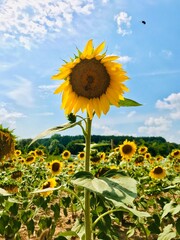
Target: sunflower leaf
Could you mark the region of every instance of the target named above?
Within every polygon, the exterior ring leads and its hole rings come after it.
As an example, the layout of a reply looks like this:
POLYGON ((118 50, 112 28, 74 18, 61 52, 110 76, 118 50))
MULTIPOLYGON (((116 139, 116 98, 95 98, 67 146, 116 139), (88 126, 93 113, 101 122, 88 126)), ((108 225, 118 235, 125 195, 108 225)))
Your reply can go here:
POLYGON ((63 124, 64 125, 54 127, 46 130, 39 134, 33 139, 29 145, 29 146, 39 139, 41 139, 46 136, 49 135, 54 134, 54 133, 66 130, 69 128, 71 128, 75 126, 80 124, 83 121, 81 120, 73 123, 71 123, 70 122, 63 124))
POLYGON ((123 99, 125 100, 119 100, 119 107, 130 107, 141 106, 143 105, 131 99, 125 98, 123 99))

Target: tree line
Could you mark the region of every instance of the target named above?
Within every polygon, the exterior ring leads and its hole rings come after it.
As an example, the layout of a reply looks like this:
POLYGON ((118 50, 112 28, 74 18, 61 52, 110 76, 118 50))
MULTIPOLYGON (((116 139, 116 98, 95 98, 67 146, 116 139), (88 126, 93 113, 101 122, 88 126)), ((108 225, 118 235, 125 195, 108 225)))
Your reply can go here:
MULTIPOLYGON (((122 136, 118 136, 110 135, 106 136, 100 135, 91 135, 91 142, 94 143, 101 144, 98 148, 99 151, 110 152, 112 148, 116 148, 126 140, 130 141, 134 141, 138 146, 144 146, 148 147, 148 151, 152 156, 161 155, 165 157, 174 149, 180 149, 180 144, 167 142, 163 137, 144 137, 122 136), (102 143, 104 143, 104 147, 103 145, 102 143)), ((32 140, 31 138, 27 139, 23 139, 17 140, 16 149, 22 150, 22 153, 27 153, 32 150, 39 149, 43 149, 46 154, 53 155, 57 155, 61 154, 65 150, 69 150, 73 154, 77 154, 81 151, 83 151, 84 147, 83 143, 85 142, 83 135, 70 136, 68 135, 62 136, 59 134, 55 134, 48 138, 39 139, 35 142, 29 146, 32 140)))

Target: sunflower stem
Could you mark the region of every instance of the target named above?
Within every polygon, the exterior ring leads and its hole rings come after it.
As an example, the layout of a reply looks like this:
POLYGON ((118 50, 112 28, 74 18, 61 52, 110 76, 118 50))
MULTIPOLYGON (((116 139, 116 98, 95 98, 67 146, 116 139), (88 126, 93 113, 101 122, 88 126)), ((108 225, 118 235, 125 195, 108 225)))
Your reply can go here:
MULTIPOLYGON (((90 210, 90 191, 87 189, 86 188, 84 193, 85 201, 85 240, 92 240, 92 224, 90 210)), ((88 116, 86 124, 86 134, 87 134, 85 138, 86 140, 86 150, 85 167, 85 171, 90 172, 90 153, 91 135, 91 129, 92 121, 88 116)))

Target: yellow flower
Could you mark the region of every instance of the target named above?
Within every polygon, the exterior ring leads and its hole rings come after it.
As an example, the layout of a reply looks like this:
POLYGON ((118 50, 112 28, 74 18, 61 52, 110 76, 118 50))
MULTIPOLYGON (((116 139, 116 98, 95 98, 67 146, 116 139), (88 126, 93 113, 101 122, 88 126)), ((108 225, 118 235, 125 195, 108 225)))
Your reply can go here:
POLYGON ((105 152, 102 152, 98 154, 100 156, 100 160, 105 160, 106 155, 105 152))
POLYGON ((147 152, 148 148, 146 146, 142 146, 138 149, 138 153, 141 154, 145 154, 147 152))
POLYGON ((135 158, 134 162, 136 166, 139 166, 144 164, 144 156, 143 155, 139 155, 139 156, 135 158))
POLYGON ((122 83, 128 79, 125 72, 120 64, 113 61, 119 58, 118 56, 108 56, 104 53, 105 54, 100 54, 105 46, 105 42, 103 42, 96 48, 94 48, 92 40, 89 40, 86 45, 83 52, 78 51, 79 56, 70 62, 66 63, 60 68, 58 73, 51 78, 55 80, 60 80, 65 79, 65 81, 55 90, 54 94, 62 93, 62 107, 67 115, 71 113, 76 114, 79 110, 83 111, 86 110, 91 120, 95 112, 99 118, 103 112, 105 114, 109 111, 110 105, 119 106, 119 100, 125 99, 123 97, 124 91, 128 91, 128 88, 122 83))
POLYGON ((43 156, 44 154, 43 150, 39 149, 37 149, 34 151, 36 157, 37 156, 43 156))
POLYGON ((79 160, 84 160, 85 158, 85 152, 79 152, 78 157, 79 160))
POLYGON ((133 142, 129 141, 126 139, 123 143, 123 144, 119 146, 119 148, 121 156, 127 160, 131 158, 135 153, 137 148, 136 144, 133 142))
POLYGON ((15 150, 14 155, 18 157, 19 156, 21 155, 21 150, 15 150))
POLYGON ((71 154, 70 151, 66 150, 64 150, 62 154, 62 158, 65 160, 70 158, 71 154))
POLYGON ((147 158, 147 160, 151 159, 151 154, 150 153, 146 153, 144 156, 146 160, 147 158))
POLYGON ((175 158, 180 158, 180 150, 176 149, 172 151, 170 155, 175 158))
POLYGON ((166 176, 166 172, 165 169, 161 168, 163 167, 157 166, 151 170, 149 174, 150 177, 156 179, 162 179, 166 176))
POLYGON ((158 161, 161 161, 165 158, 163 156, 159 155, 157 156, 156 157, 157 162, 158 161))
POLYGON ((57 175, 58 174, 62 171, 63 163, 59 162, 61 161, 55 160, 51 162, 53 163, 50 164, 50 168, 53 175, 57 175))
POLYGON ((25 163, 28 164, 32 164, 35 160, 36 159, 35 156, 29 156, 25 159, 25 163))
MULTIPOLYGON (((55 178, 51 178, 49 179, 43 184, 41 189, 52 188, 54 188, 56 186, 56 182, 55 178)), ((46 197, 52 193, 52 191, 48 191, 46 192, 41 192, 40 194, 45 197, 46 197)))

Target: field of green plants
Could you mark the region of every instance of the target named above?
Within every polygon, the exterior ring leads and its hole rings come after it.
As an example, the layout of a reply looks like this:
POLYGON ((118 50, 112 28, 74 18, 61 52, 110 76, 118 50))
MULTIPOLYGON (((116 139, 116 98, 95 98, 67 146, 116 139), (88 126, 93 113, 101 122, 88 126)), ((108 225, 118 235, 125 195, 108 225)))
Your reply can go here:
POLYGON ((180 235, 180 222, 179 213, 180 209, 179 200, 179 187, 180 179, 178 175, 180 171, 180 150, 175 149, 165 157, 160 156, 152 157, 147 147, 143 146, 137 147, 135 142, 126 140, 124 143, 108 152, 99 152, 98 148, 99 144, 91 144, 91 152, 90 156, 91 166, 90 172, 84 172, 84 163, 85 153, 81 152, 77 155, 73 155, 67 150, 63 151, 59 156, 46 155, 43 149, 38 149, 22 154, 20 150, 16 149, 14 155, 9 159, 1 161, 0 169, 0 239, 53 239, 57 240, 70 239, 84 239, 84 189, 90 190, 90 208, 92 223, 93 239, 155 239, 162 240, 179 239, 180 235))

